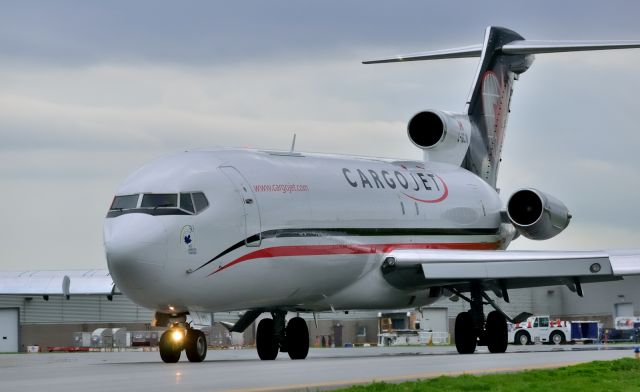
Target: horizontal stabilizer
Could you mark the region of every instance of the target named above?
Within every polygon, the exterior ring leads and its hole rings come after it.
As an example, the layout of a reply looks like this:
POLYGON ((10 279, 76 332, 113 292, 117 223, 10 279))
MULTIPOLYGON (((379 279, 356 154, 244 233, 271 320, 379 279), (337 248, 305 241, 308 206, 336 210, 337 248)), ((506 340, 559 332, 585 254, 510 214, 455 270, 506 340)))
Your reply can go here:
POLYGON ((604 41, 600 40, 592 41, 550 41, 528 40, 516 40, 502 46, 500 51, 505 54, 526 55, 532 54, 564 52, 579 51, 604 50, 617 49, 640 48, 640 41, 636 40, 612 40, 604 41))
POLYGON ((391 58, 366 61, 363 61, 363 64, 376 64, 381 63, 404 62, 409 61, 432 60, 460 58, 480 57, 482 50, 482 45, 475 45, 471 46, 448 49, 402 55, 391 58))
MULTIPOLYGON (((605 40, 583 41, 552 41, 530 40, 516 40, 495 49, 503 54, 520 55, 581 51, 606 50, 617 49, 640 48, 640 41, 634 40, 605 40)), ((413 61, 446 59, 480 57, 482 53, 483 45, 473 45, 464 47, 401 55, 391 58, 363 61, 363 64, 372 64, 413 61)))

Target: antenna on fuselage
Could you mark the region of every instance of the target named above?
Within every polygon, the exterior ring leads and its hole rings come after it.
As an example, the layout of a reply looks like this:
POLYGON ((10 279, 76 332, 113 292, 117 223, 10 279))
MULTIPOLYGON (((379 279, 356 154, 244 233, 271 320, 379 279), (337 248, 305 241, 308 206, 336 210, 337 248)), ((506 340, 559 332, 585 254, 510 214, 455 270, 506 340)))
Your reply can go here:
POLYGON ((293 153, 294 151, 296 139, 296 133, 294 133, 293 136, 292 145, 291 143, 290 153, 293 153))

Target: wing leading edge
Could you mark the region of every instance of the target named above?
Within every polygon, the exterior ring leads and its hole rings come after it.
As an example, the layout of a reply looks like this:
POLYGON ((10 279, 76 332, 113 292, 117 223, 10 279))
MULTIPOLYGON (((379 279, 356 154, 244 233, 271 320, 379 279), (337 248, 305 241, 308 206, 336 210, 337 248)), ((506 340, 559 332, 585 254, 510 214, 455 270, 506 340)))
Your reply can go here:
POLYGON ((450 287, 466 292, 471 281, 480 281, 487 289, 494 286, 504 289, 535 287, 566 284, 571 288, 586 283, 620 280, 623 276, 640 275, 640 250, 624 251, 577 251, 573 252, 561 251, 465 251, 443 250, 420 250, 398 249, 387 254, 382 269, 386 279, 396 287, 403 288, 438 286, 450 287))

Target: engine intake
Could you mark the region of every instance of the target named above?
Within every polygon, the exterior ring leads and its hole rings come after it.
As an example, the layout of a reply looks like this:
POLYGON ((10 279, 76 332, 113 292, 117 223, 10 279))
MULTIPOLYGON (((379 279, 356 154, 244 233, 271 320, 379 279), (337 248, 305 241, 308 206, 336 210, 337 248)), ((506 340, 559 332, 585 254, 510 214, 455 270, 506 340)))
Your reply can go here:
POLYGON ((407 130, 408 136, 412 143, 424 151, 426 160, 444 162, 459 165, 462 161, 468 149, 471 131, 471 124, 468 115, 454 114, 441 111, 429 111, 418 112, 409 122, 407 130))
POLYGON ((530 239, 537 240, 543 240, 551 238, 563 231, 569 224, 571 216, 566 206, 559 200, 538 190, 532 189, 523 189, 516 192, 511 196, 507 204, 507 213, 511 222, 520 234, 530 239))
POLYGON ((421 148, 430 148, 434 146, 443 139, 445 132, 445 123, 435 112, 425 111, 417 114, 411 119, 408 125, 408 134, 411 141, 417 146, 421 148))

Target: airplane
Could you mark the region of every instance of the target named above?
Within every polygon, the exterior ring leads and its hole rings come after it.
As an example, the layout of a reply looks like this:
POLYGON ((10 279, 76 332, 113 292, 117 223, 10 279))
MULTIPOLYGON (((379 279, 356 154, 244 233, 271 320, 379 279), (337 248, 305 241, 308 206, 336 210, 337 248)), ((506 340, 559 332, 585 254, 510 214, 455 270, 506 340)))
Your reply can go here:
POLYGON ((393 309, 426 306, 445 296, 456 296, 470 303, 470 310, 456 315, 454 341, 459 354, 472 354, 480 344, 493 353, 505 353, 507 346, 507 321, 524 320, 527 312, 511 318, 500 309, 494 298, 509 302, 509 290, 529 287, 565 285, 582 297, 582 284, 618 280, 624 276, 640 274, 640 251, 505 251, 511 241, 519 236, 545 241, 565 230, 572 217, 563 202, 535 188, 516 190, 504 206, 496 187, 502 147, 514 82, 532 65, 535 54, 575 51, 640 48, 640 41, 531 41, 506 28, 488 26, 482 45, 435 51, 364 62, 364 64, 479 57, 479 63, 464 114, 425 109, 411 118, 407 130, 410 141, 424 152, 424 160, 412 161, 301 152, 222 148, 187 151, 157 159, 132 173, 117 190, 104 223, 104 244, 109 272, 120 291, 139 305, 155 310, 154 325, 167 327, 158 345, 163 362, 177 363, 183 350, 191 363, 205 360, 207 349, 205 335, 186 320, 204 312, 245 311, 237 322, 227 329, 241 333, 263 313, 272 315, 259 321, 256 339, 257 353, 261 360, 274 360, 281 351, 294 360, 308 357, 309 335, 307 324, 299 315, 287 320, 287 313, 393 309), (485 316, 484 305, 494 308, 485 316))

